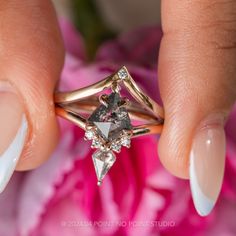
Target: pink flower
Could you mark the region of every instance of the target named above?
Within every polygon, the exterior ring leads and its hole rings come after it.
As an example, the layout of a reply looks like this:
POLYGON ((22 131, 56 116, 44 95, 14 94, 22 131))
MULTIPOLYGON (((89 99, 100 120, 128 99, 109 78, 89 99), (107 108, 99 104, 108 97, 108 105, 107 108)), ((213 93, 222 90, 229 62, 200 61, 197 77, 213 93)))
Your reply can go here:
MULTIPOLYGON (((48 162, 39 168, 25 174, 16 173, 7 189, 0 197, 0 235, 9 236, 15 235, 26 236, 61 235, 65 236, 82 235, 86 236, 101 235, 161 235, 165 236, 190 235, 235 235, 236 231, 234 220, 236 216, 236 132, 235 128, 236 110, 235 108, 226 127, 228 142, 226 172, 222 193, 214 211, 206 218, 199 217, 194 209, 190 194, 188 181, 180 180, 170 175, 160 164, 157 153, 157 136, 148 136, 133 140, 131 149, 123 149, 114 166, 104 180, 102 187, 98 188, 96 184, 96 178, 91 157, 92 152, 88 142, 83 141, 83 131, 66 121, 60 120, 62 132, 60 144, 48 162)), ((85 59, 86 57, 82 38, 79 34, 67 20, 61 18, 61 25, 67 52, 65 65, 61 80, 61 90, 69 90, 90 84, 103 78, 124 64, 142 88, 147 90, 149 95, 161 103, 156 78, 156 63, 160 40, 162 35, 160 29, 155 27, 140 30, 122 35, 114 41, 105 43, 97 52, 96 60, 90 64, 86 64, 85 59)))

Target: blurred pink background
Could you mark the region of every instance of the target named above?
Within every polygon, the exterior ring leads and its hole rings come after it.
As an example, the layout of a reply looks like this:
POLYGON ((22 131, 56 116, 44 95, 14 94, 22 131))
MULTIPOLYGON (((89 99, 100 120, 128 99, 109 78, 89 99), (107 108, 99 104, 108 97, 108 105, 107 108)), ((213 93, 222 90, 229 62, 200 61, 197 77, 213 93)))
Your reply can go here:
MULTIPOLYGON (((229 120, 226 128, 227 136, 227 151, 226 170, 222 192, 214 210, 208 217, 202 218, 195 211, 190 194, 188 181, 178 179, 170 175, 160 164, 157 153, 158 139, 155 135, 134 139, 131 149, 125 149, 120 153, 114 166, 104 180, 102 187, 98 188, 90 151, 89 143, 83 140, 83 131, 66 121, 60 119, 61 131, 60 143, 48 162, 36 170, 25 173, 15 173, 6 191, 0 195, 0 236, 56 236, 69 236, 80 235, 87 236, 100 235, 123 236, 141 235, 146 236, 161 235, 165 236, 190 235, 194 236, 213 235, 231 236, 236 235, 236 125, 236 107, 229 120)), ((98 49, 95 59, 92 63, 87 64, 83 38, 69 20, 66 11, 60 17, 60 23, 66 47, 66 59, 61 79, 61 89, 69 90, 87 85, 103 78, 124 64, 141 87, 152 97, 160 102, 160 98, 158 93, 157 72, 156 64, 160 41, 162 34, 159 27, 150 26, 131 31, 127 30, 114 40, 106 42, 98 49)))

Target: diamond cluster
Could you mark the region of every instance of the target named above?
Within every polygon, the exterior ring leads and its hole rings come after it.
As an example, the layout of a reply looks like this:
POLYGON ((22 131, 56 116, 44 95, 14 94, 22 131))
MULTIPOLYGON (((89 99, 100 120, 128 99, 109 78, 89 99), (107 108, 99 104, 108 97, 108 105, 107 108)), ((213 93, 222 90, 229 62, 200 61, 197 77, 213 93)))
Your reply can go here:
MULTIPOLYGON (((98 180, 98 184, 101 185, 103 179, 111 167, 114 163, 116 159, 114 152, 119 153, 122 147, 130 147, 132 132, 132 127, 130 119, 126 107, 127 99, 122 98, 118 92, 113 92, 108 95, 103 95, 99 98, 102 98, 101 104, 90 116, 87 121, 87 125, 85 133, 85 139, 92 141, 91 147, 98 149, 92 156, 98 180)), ((126 76, 123 73, 122 71, 122 76, 126 76)))

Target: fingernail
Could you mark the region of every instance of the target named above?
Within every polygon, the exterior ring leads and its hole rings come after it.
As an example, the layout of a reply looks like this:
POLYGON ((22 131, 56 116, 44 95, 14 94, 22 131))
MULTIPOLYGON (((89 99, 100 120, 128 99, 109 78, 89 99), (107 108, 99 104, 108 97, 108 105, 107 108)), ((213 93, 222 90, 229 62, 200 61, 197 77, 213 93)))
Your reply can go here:
POLYGON ((27 133, 27 129, 28 127, 26 117, 24 113, 23 104, 21 99, 18 94, 12 86, 8 82, 2 81, 0 84, 0 193, 4 190, 12 175, 15 169, 17 163, 21 155, 24 145, 27 133))
POLYGON ((221 189, 224 172, 225 160, 225 153, 226 145, 224 127, 224 118, 221 114, 217 114, 210 117, 203 122, 201 124, 194 137, 191 149, 190 156, 190 184, 193 201, 196 209, 200 216, 204 216, 208 215, 214 207, 218 197, 221 189))

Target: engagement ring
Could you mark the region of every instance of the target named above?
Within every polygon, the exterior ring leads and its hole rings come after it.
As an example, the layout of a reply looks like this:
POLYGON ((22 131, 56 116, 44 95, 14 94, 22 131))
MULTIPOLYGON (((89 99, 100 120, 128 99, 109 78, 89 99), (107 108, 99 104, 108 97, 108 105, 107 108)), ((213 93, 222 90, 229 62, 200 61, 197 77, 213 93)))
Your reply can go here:
POLYGON ((93 161, 98 181, 98 185, 101 185, 103 179, 116 160, 115 153, 119 153, 123 147, 128 149, 131 145, 131 140, 136 137, 149 134, 157 134, 161 132, 164 121, 164 113, 162 107, 160 106, 140 89, 131 76, 125 66, 117 71, 117 72, 94 84, 74 91, 66 92, 55 92, 56 113, 60 116, 74 123, 85 131, 85 140, 91 141, 91 148, 97 149, 92 156, 93 161), (130 98, 125 97, 121 95, 121 89, 127 89, 134 101, 130 98))

